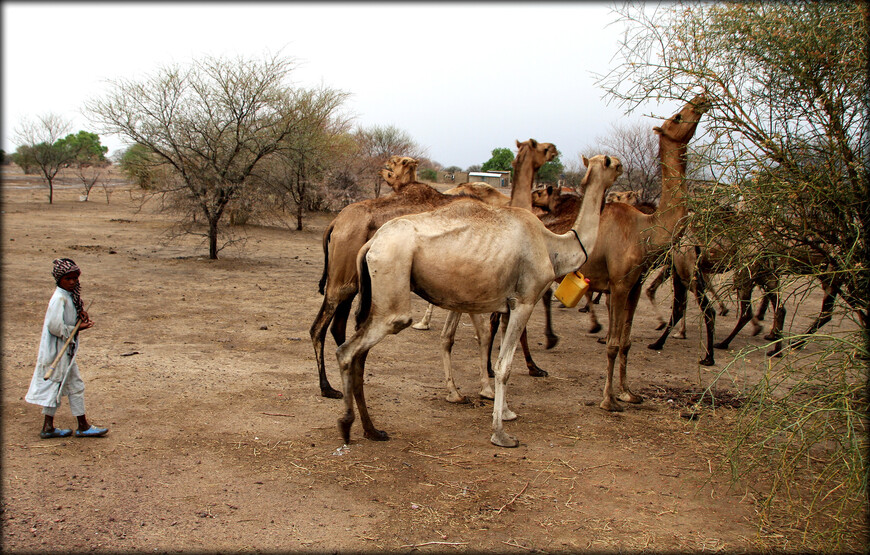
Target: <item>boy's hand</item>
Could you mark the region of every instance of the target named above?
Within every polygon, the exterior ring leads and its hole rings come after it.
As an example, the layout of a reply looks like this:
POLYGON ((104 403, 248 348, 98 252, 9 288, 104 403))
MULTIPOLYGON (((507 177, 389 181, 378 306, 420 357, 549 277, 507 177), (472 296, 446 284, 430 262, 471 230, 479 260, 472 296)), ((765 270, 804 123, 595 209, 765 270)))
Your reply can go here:
POLYGON ((89 317, 88 313, 83 310, 80 314, 81 323, 78 330, 90 329, 89 328, 93 327, 94 323, 89 317))

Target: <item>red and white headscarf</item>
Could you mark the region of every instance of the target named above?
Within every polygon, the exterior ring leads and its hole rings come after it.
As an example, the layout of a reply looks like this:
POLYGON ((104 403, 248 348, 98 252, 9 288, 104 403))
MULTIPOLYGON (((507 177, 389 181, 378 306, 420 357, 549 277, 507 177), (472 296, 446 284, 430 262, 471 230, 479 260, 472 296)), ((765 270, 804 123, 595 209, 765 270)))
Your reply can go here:
MULTIPOLYGON (((53 262, 52 276, 53 276, 57 285, 60 286, 60 279, 67 274, 81 271, 74 261, 68 258, 64 258, 60 259, 55 259, 53 262)), ((83 304, 80 297, 80 293, 81 289, 80 284, 77 284, 71 294, 77 313, 81 313, 83 309, 83 304)))

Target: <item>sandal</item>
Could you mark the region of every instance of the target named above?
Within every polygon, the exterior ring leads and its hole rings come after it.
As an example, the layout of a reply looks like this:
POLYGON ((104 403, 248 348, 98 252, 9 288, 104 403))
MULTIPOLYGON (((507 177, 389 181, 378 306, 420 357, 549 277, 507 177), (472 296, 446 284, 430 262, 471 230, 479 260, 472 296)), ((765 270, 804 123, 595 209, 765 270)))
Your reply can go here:
POLYGON ((91 425, 86 431, 75 430, 75 437, 100 437, 104 436, 108 432, 108 428, 101 428, 91 425))
POLYGON ((59 438, 68 437, 72 435, 72 429, 61 429, 55 428, 49 432, 43 431, 39 434, 42 439, 55 438, 59 438))

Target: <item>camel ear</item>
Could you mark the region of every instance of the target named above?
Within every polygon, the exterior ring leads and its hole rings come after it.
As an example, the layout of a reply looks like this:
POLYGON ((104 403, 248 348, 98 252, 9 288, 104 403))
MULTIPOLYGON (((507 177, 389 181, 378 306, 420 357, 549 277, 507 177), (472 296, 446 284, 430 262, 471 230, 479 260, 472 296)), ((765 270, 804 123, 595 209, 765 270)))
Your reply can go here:
POLYGON ((655 126, 654 128, 653 126, 653 131, 658 134, 661 134, 663 131, 661 127, 657 126, 655 126))
POLYGON ((584 156, 582 156, 582 159, 585 167, 588 167, 589 165, 589 160, 584 156))
POLYGON ((609 167, 611 164, 611 159, 609 156, 605 156, 605 167, 609 167))
POLYGON ((518 149, 522 146, 522 143, 518 140, 516 140, 516 145, 518 149))
POLYGON ((536 149, 538 145, 537 141, 531 138, 530 137, 529 142, 530 146, 534 149, 536 149))

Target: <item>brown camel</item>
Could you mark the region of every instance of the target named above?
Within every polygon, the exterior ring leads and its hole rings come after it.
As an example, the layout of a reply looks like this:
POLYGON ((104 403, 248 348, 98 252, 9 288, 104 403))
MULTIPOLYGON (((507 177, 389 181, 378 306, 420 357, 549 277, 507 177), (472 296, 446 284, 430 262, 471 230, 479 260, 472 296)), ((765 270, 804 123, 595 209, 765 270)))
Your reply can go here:
MULTIPOLYGON (((393 194, 348 205, 335 218, 326 229, 323 237, 324 269, 319 285, 319 290, 325 297, 310 330, 315 353, 322 397, 341 398, 342 393, 331 387, 326 375, 324 356, 324 345, 328 329, 338 346, 345 342, 347 321, 353 300, 358 290, 358 277, 356 265, 356 255, 364 243, 386 222, 398 216, 423 212, 469 197, 461 195, 445 195, 430 186, 416 181, 416 161, 410 158, 392 157, 380 174, 394 190, 393 194)), ((517 145, 524 151, 529 150, 529 158, 545 158, 555 151, 555 147, 548 143, 538 143, 531 139, 517 145)), ((518 184, 524 182, 515 180, 512 195, 521 198, 531 194, 518 190, 518 184)))
POLYGON ((345 443, 349 443, 355 399, 366 439, 387 440, 390 436, 374 427, 368 412, 364 392, 364 366, 369 351, 388 334, 396 334, 411 324, 410 295, 411 291, 437 305, 457 313, 484 313, 499 312, 509 314, 496 369, 492 444, 514 448, 519 442, 503 431, 503 422, 517 417, 506 405, 506 388, 516 344, 536 302, 556 277, 577 269, 588 259, 586 245, 594 244, 599 233, 600 203, 605 191, 623 171, 619 159, 599 155, 586 162, 586 201, 571 232, 560 235, 552 233, 528 210, 511 207, 493 208, 482 203, 463 200, 433 211, 394 219, 381 227, 359 252, 360 298, 356 332, 336 353, 342 376, 345 408, 338 425, 345 443))
POLYGON ((610 292, 607 343, 607 375, 600 407, 605 410, 614 411, 622 410, 617 398, 630 403, 640 403, 643 398, 631 392, 626 381, 628 352, 631 346, 631 328, 641 289, 642 279, 649 268, 674 241, 683 228, 680 224, 686 213, 687 186, 685 180, 687 146, 694 134, 701 117, 710 107, 704 94, 693 98, 678 112, 653 130, 659 135, 659 152, 662 171, 662 195, 658 206, 654 214, 645 214, 633 207, 622 203, 608 203, 602 213, 598 240, 589 259, 579 270, 590 280, 590 290, 610 292), (613 372, 617 354, 620 358, 620 394, 615 396, 613 386, 613 372))

